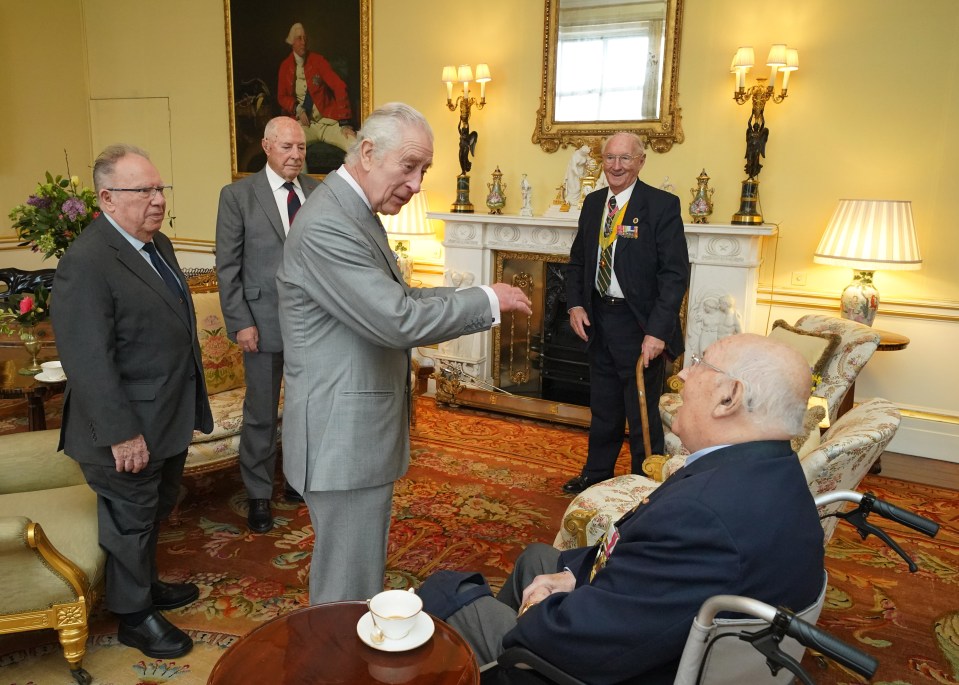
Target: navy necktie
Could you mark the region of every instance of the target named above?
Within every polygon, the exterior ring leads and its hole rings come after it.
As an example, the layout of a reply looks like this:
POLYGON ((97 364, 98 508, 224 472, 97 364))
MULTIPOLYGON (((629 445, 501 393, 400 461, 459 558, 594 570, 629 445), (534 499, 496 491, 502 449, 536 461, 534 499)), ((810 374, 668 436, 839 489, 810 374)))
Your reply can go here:
POLYGON ((301 206, 300 200, 295 190, 293 182, 287 181, 282 186, 288 190, 287 203, 288 216, 290 225, 292 225, 295 216, 301 206))
POLYGON ((181 304, 185 305, 184 297, 184 293, 172 271, 160 257, 153 242, 144 243, 143 249, 148 255, 152 264, 159 274, 170 291, 181 304))

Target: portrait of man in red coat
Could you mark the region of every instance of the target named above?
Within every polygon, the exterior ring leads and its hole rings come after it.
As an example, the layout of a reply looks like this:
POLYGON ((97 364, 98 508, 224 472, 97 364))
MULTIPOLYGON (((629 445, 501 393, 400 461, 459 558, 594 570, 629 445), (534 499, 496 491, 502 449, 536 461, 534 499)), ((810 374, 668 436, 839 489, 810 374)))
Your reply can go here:
POLYGON ((307 145, 323 142, 345 151, 356 134, 351 124, 352 113, 346 84, 333 68, 328 60, 318 53, 308 50, 308 37, 303 25, 298 22, 291 26, 286 41, 292 48, 291 52, 279 66, 277 89, 277 99, 282 113, 298 120, 305 133, 307 145))

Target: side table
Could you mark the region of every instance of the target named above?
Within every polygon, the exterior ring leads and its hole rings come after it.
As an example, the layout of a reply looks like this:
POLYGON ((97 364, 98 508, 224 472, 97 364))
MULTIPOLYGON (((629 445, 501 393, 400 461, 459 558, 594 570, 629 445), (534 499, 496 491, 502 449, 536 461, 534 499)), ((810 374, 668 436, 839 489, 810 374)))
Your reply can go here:
POLYGON ((275 685, 371 684, 438 685, 479 685, 479 672, 472 651, 460 635, 444 622, 433 617, 435 632, 427 642, 416 648, 402 652, 380 651, 365 644, 357 635, 356 624, 368 609, 363 601, 321 604, 301 609, 277 618, 259 627, 233 644, 216 663, 207 681, 208 685, 262 685, 265 681, 275 685))
MULTIPOLYGON (((39 381, 33 376, 19 374, 17 370, 28 365, 30 358, 22 344, 14 346, 0 345, 0 399, 26 399, 28 406, 28 426, 30 431, 46 430, 44 401, 49 397, 64 390, 66 382, 46 383, 39 381)), ((54 358, 48 350, 42 349, 38 361, 49 361, 54 358)))

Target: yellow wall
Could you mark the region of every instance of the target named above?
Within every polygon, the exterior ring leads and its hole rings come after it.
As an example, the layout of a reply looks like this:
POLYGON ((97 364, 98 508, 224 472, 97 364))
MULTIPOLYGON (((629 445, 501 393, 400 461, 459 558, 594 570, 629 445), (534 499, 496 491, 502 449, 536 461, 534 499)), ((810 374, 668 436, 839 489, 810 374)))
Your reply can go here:
MULTIPOLYGON (((808 274, 807 293, 837 293, 850 278, 848 269, 813 265, 811 255, 839 197, 912 199, 924 261, 921 272, 878 272, 876 279, 885 299, 959 301, 959 281, 952 273, 959 256, 959 239, 948 224, 953 165, 959 145, 955 121, 959 116, 959 42, 959 6, 952 0, 927 0, 920 4, 903 0, 807 0, 789 5, 718 0, 686 0, 679 85, 686 141, 665 155, 651 154, 642 176, 656 186, 668 176, 685 204, 697 173, 705 167, 716 190, 714 222, 725 222, 737 208, 748 109, 731 101, 732 79, 726 66, 737 45, 752 44, 760 57, 774 40, 800 47, 801 69, 793 78, 786 103, 766 106, 770 138, 762 176, 762 209, 768 221, 782 223, 778 251, 769 253, 763 279, 779 290, 789 290, 793 271, 808 274)), ((18 94, 0 114, 0 205, 5 211, 22 201, 44 170, 61 171, 63 147, 70 152, 72 169, 87 182, 94 149, 112 133, 97 124, 105 111, 140 111, 150 98, 158 115, 128 117, 118 136, 140 127, 155 156, 176 188, 171 202, 177 238, 212 240, 218 188, 230 181, 224 19, 222 0, 170 0, 152 5, 145 22, 142 5, 121 0, 36 0, 0 3, 0 81, 4 92, 18 94)), ((527 173, 534 190, 534 211, 544 211, 561 180, 570 153, 546 154, 530 142, 540 83, 542 7, 536 0, 491 0, 478 4, 425 0, 373 0, 373 104, 402 99, 424 111, 436 134, 435 164, 426 181, 433 210, 445 211, 453 199, 457 162, 456 115, 447 110, 440 73, 443 64, 489 62, 493 75, 486 108, 472 115, 479 139, 473 171, 473 201, 481 211, 491 171, 499 164, 508 187, 507 212, 518 210, 520 173, 527 173)))

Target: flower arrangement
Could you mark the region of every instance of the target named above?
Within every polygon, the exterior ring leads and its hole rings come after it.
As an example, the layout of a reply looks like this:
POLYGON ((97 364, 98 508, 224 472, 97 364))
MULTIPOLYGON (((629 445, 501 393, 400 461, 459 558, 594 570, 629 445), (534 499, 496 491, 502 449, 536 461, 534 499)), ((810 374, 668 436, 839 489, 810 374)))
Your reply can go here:
POLYGON ((41 285, 35 293, 25 293, 11 297, 8 310, 0 312, 0 334, 7 335, 14 333, 11 324, 17 323, 21 329, 35 326, 49 317, 49 291, 41 285))
POLYGON ((22 246, 30 246, 34 252, 42 252, 45 259, 54 256, 60 259, 71 243, 88 224, 100 214, 95 191, 81 186, 78 176, 70 176, 69 163, 67 158, 67 177, 53 176, 46 171, 46 182, 39 183, 34 193, 28 197, 25 203, 15 207, 9 214, 22 246))

